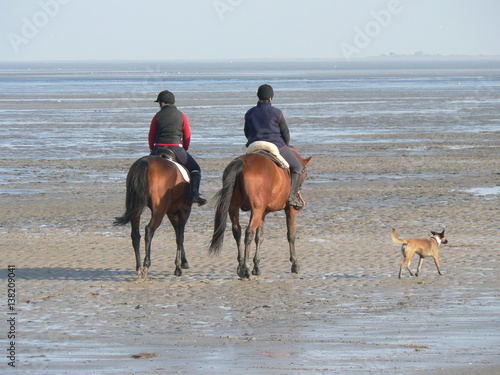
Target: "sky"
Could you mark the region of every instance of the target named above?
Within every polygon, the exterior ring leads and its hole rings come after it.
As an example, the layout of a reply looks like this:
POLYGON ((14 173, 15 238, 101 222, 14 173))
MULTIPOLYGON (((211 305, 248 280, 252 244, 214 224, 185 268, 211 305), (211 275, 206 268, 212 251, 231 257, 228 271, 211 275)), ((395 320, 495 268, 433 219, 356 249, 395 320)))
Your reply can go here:
POLYGON ((349 60, 387 55, 500 56, 500 0, 203 0, 0 0, 0 61, 75 60, 228 60, 251 59, 344 59, 349 60))

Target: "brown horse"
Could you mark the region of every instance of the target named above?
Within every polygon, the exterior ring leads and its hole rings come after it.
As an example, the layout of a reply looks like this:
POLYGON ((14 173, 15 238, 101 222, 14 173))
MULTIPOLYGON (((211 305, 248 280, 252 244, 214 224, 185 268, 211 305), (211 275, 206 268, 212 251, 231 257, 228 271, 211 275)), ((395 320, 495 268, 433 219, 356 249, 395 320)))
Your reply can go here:
MULTIPOLYGON (((268 213, 282 210, 286 212, 287 236, 290 250, 291 272, 299 273, 299 265, 295 253, 295 223, 297 210, 287 204, 291 186, 289 171, 278 166, 270 157, 259 153, 248 153, 237 158, 230 162, 223 173, 223 187, 216 195, 217 200, 213 234, 209 250, 210 254, 221 252, 228 214, 232 223, 232 230, 238 249, 238 264, 237 274, 242 278, 250 278, 250 252, 251 243, 255 238, 256 248, 253 260, 254 267, 251 273, 259 276, 261 272, 259 267, 261 246, 263 239, 265 218, 268 213), (240 245, 241 235, 241 227, 239 221, 239 209, 250 212, 249 223, 245 233, 244 246, 244 254, 240 245)), ((304 159, 293 149, 303 167, 301 184, 306 176, 306 166, 312 158, 304 159)))
POLYGON ((177 249, 175 264, 175 275, 182 276, 182 269, 189 269, 184 248, 184 230, 191 211, 192 200, 190 194, 189 183, 183 175, 178 167, 183 167, 166 158, 158 156, 146 156, 135 161, 128 172, 126 183, 126 211, 122 216, 115 219, 114 225, 124 225, 131 222, 131 235, 136 261, 136 268, 139 278, 146 278, 148 270, 151 264, 151 243, 155 232, 166 214, 175 230, 177 249), (140 242, 141 236, 139 227, 141 214, 146 206, 151 209, 151 218, 145 229, 145 257, 141 268, 140 249, 140 242))

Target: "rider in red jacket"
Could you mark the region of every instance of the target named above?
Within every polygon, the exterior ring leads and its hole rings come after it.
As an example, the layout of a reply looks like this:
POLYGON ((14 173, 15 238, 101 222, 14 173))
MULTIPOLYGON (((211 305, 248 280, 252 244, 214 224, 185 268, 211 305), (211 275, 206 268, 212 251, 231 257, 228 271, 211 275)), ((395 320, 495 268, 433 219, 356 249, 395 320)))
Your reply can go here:
POLYGON ((199 191, 199 187, 201 180, 201 169, 199 165, 191 155, 186 151, 189 149, 191 134, 189 123, 187 116, 176 108, 174 94, 167 90, 159 93, 156 101, 160 106, 160 110, 153 118, 151 122, 148 138, 151 155, 155 155, 156 151, 161 148, 167 148, 171 150, 175 153, 177 161, 183 165, 189 170, 190 174, 191 193, 193 202, 201 206, 207 203, 207 200, 200 195, 199 191))

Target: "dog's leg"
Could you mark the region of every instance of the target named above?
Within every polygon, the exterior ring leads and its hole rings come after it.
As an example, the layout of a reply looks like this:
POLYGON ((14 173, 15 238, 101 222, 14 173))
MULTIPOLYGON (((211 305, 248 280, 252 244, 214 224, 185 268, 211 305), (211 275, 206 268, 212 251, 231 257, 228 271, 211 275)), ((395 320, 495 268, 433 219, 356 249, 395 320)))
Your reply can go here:
POLYGON ((403 269, 406 267, 409 272, 411 276, 415 276, 414 275, 410 269, 410 265, 411 257, 409 257, 407 256, 402 264, 401 263, 399 274, 399 278, 401 278, 401 274, 403 269))
POLYGON ((439 275, 443 275, 440 269, 440 265, 439 260, 437 257, 434 257, 434 261, 439 274, 439 275))
POLYGON ((418 277, 422 266, 423 261, 423 257, 421 256, 420 256, 418 264, 416 273, 415 274, 416 277, 418 277))
POLYGON ((410 262, 408 262, 407 269, 411 276, 415 276, 413 272, 411 270, 410 266, 410 262))
POLYGON ((401 253, 402 251, 403 258, 406 258, 406 250, 407 244, 403 244, 401 248, 401 253))
POLYGON ((411 276, 414 276, 410 268, 410 264, 413 254, 414 256, 414 251, 405 244, 404 244, 401 249, 402 253, 405 258, 404 262, 401 264, 399 274, 399 278, 401 278, 401 274, 403 269, 406 267, 408 270, 411 276))
POLYGON ((407 263, 406 260, 401 264, 398 277, 401 278, 402 271, 405 267, 407 269, 411 276, 414 276, 410 268, 410 262, 407 263))

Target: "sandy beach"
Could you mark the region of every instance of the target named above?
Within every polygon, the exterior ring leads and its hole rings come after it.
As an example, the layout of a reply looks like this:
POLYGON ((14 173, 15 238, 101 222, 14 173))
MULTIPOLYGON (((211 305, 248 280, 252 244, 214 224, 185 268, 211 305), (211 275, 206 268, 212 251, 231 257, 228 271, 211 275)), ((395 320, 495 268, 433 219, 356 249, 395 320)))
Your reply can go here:
POLYGON ((226 164, 240 153, 239 148, 227 149, 217 157, 198 159, 203 169, 202 191, 210 203, 203 207, 194 207, 187 227, 185 246, 191 268, 180 277, 174 276, 175 243, 171 226, 165 221, 154 238, 149 281, 137 281, 128 227, 112 227, 113 218, 124 212, 125 180, 106 177, 125 174, 134 159, 32 160, 2 159, 0 166, 16 171, 10 189, 29 189, 28 193, 1 194, 2 279, 6 288, 9 264, 15 268, 15 304, 10 312, 3 303, 2 372, 9 373, 7 313, 15 311, 15 373, 30 374, 332 374, 492 374, 500 373, 499 284, 495 269, 498 261, 500 161, 500 133, 448 134, 440 139, 430 133, 411 135, 422 140, 416 145, 403 136, 390 142, 380 142, 375 134, 361 143, 332 145, 299 152, 313 157, 302 193, 308 205, 298 216, 297 249, 302 273, 291 274, 284 213, 268 215, 261 262, 262 276, 242 281, 236 274, 236 246, 228 229, 221 256, 211 258, 207 252, 213 221, 213 196, 221 185, 221 174, 226 164), (430 230, 446 229, 449 244, 439 247, 443 276, 439 276, 432 260, 425 259, 420 277, 397 276, 402 257, 399 245, 393 244, 389 234, 394 226, 401 238, 430 236, 430 230), (40 174, 38 183, 26 187, 21 178, 26 169, 40 174), (61 169, 61 173, 44 172, 61 169))

